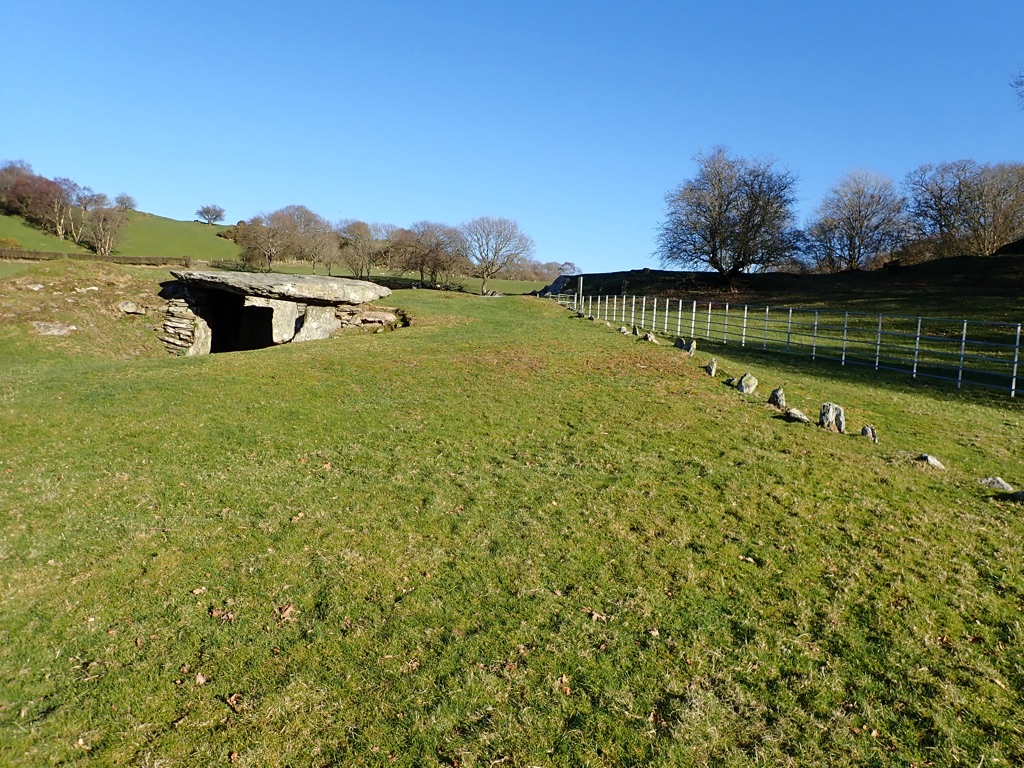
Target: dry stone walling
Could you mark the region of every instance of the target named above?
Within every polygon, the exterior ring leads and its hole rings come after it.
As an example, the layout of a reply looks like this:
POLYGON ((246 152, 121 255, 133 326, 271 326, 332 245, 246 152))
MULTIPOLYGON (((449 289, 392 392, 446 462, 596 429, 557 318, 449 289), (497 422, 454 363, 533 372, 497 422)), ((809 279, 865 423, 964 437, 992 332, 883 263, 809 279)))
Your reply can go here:
POLYGON ((172 352, 190 355, 257 349, 287 343, 327 338, 340 328, 364 326, 392 327, 400 323, 397 310, 367 306, 371 302, 391 294, 390 289, 365 281, 314 275, 292 275, 171 270, 177 280, 165 285, 162 294, 167 300, 161 340, 172 352))

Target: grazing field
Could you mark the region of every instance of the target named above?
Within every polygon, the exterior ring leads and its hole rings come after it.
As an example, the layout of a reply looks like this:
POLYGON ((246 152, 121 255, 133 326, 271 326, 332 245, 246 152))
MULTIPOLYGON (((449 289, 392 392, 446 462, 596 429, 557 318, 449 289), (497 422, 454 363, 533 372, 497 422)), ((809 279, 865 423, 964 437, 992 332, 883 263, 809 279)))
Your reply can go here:
POLYGON ((143 341, 150 317, 103 316, 110 303, 146 290, 145 270, 49 263, 0 280, 0 759, 3 765, 665 765, 1018 765, 1024 762, 1024 505, 977 483, 992 474, 1024 487, 1024 415, 1018 403, 911 384, 903 378, 839 378, 839 372, 723 349, 717 381, 676 349, 640 343, 540 299, 400 290, 386 300, 413 314, 409 329, 199 358, 168 358, 143 341), (881 442, 783 422, 763 401, 781 383, 791 403, 812 415, 826 399, 844 405, 851 428, 875 424, 881 442), (35 336, 30 320, 58 320, 85 302, 101 318, 65 337, 35 336), (742 396, 720 381, 750 369, 762 382, 755 396, 742 396), (923 451, 942 459, 944 472, 913 459, 923 451))
MULTIPOLYGON (((179 221, 133 210, 127 214, 127 220, 114 251, 115 255, 189 257, 196 261, 237 259, 239 250, 233 242, 217 237, 216 233, 227 228, 222 225, 210 225, 203 223, 179 221)), ((29 259, 32 251, 42 251, 66 253, 88 253, 87 249, 30 226, 19 217, 0 215, 0 238, 12 238, 19 242, 29 259)))

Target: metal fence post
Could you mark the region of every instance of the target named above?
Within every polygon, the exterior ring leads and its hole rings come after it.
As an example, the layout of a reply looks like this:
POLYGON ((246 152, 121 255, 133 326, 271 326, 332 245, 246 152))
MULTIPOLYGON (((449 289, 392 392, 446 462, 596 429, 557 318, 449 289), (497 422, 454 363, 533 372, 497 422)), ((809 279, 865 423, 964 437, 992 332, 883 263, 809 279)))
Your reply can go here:
POLYGON ((1016 338, 1014 352, 1014 359, 1013 363, 1010 393, 1011 398, 1015 398, 1017 378, 1018 374, 1018 367, 1020 347, 1021 331, 1021 324, 1018 324, 1016 328, 1016 338))
POLYGON ((692 308, 691 327, 691 339, 695 337, 695 323, 697 307, 697 301, 693 300, 692 308))
POLYGON ((957 388, 960 389, 962 380, 964 365, 965 352, 967 332, 967 321, 966 318, 963 322, 959 359, 957 383, 957 388))
POLYGON ((645 295, 642 299, 640 326, 641 328, 645 327, 646 307, 646 301, 647 299, 645 295))
POLYGON ((813 334, 812 341, 812 360, 816 360, 816 349, 818 330, 818 319, 819 313, 817 309, 814 312, 813 334))
POLYGON ((678 301, 677 333, 677 336, 681 336, 682 309, 682 301, 680 298, 678 301))
POLYGON ((883 316, 879 313, 878 320, 878 326, 876 340, 876 351, 874 369, 878 371, 880 362, 880 353, 882 330, 883 316))
POLYGON ((916 379, 919 357, 921 334, 922 318, 918 317, 917 322, 917 326, 915 338, 915 345, 912 372, 912 378, 916 379))
POLYGON ((711 322, 712 306, 712 302, 709 301, 708 306, 707 323, 706 336, 705 338, 710 341, 711 339, 711 322))
POLYGON ((765 321, 764 325, 763 348, 765 350, 767 350, 768 333, 769 321, 769 307, 767 304, 765 307, 765 321))
POLYGON ((669 331, 670 300, 666 297, 665 304, 664 313, 663 332, 667 335, 669 331))
POLYGON ((635 302, 637 296, 633 295, 631 305, 631 315, 630 324, 635 326, 635 302))
POLYGON ((789 308, 788 312, 787 335, 786 348, 786 352, 789 353, 790 349, 792 330, 792 319, 793 309, 789 308))
POLYGON ((657 329, 657 312, 658 300, 656 296, 653 301, 652 314, 652 332, 656 333, 657 329))
POLYGON ((726 344, 727 342, 729 319, 729 304, 728 301, 725 305, 724 317, 723 330, 723 344, 726 344))
POLYGON ((841 360, 841 364, 845 367, 845 363, 848 335, 848 326, 849 314, 847 311, 844 315, 843 342, 841 360))
POLYGON ((748 305, 744 305, 743 322, 742 329, 741 342, 741 346, 745 346, 745 342, 747 327, 748 305))

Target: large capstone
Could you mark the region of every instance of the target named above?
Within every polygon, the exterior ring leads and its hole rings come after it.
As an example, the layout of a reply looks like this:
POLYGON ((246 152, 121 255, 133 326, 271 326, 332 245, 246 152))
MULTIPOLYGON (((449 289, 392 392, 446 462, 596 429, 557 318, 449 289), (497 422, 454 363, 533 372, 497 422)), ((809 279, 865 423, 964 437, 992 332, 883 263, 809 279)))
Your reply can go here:
POLYGON ((253 296, 311 304, 328 305, 368 303, 390 295, 390 289, 367 281, 316 275, 286 275, 271 273, 258 273, 172 270, 171 274, 188 285, 214 290, 226 291, 247 296, 253 296))

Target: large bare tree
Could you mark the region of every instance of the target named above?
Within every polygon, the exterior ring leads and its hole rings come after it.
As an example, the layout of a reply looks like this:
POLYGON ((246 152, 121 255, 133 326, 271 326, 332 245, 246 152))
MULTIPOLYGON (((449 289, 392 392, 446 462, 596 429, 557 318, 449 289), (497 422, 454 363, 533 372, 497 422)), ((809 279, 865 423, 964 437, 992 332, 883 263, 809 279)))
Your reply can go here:
POLYGON ((272 214, 271 218, 286 230, 288 236, 285 245, 285 256, 310 262, 314 275, 318 264, 331 265, 337 256, 339 247, 338 236, 329 222, 322 216, 302 205, 289 205, 272 214))
POLYGON ((906 201, 889 178, 868 172, 856 171, 849 173, 827 192, 805 234, 809 253, 820 271, 835 272, 843 270, 856 270, 870 266, 873 260, 884 254, 890 254, 905 241, 907 230, 905 215, 906 201))
POLYGON ((457 228, 445 224, 428 221, 418 221, 410 226, 408 230, 411 236, 408 246, 403 250, 401 266, 402 270, 418 272, 421 284, 432 286, 448 287, 458 272, 465 274, 469 272, 465 256, 461 248, 462 238, 457 228))
POLYGON ((663 264, 699 268, 710 267, 729 279, 742 272, 768 268, 784 260, 793 252, 799 239, 794 212, 796 177, 791 173, 775 169, 771 161, 732 157, 724 147, 718 147, 709 154, 700 154, 695 157, 698 167, 697 175, 666 195, 667 219, 661 226, 658 235, 658 253, 663 264))
POLYGON ((462 241, 462 247, 472 266, 474 276, 482 278, 481 294, 486 294, 488 281, 513 267, 523 259, 531 257, 534 251, 534 241, 521 230, 517 222, 503 218, 495 218, 484 216, 472 220, 461 225, 459 229, 462 241))
POLYGON ((349 270, 356 279, 369 278, 373 269, 378 266, 387 247, 387 236, 390 230, 387 225, 371 224, 356 220, 343 220, 338 223, 336 229, 341 242, 339 260, 349 270))
POLYGON ((905 185, 910 201, 910 212, 919 237, 924 241, 935 258, 965 255, 990 255, 1004 245, 1024 236, 1024 163, 981 165, 970 159, 936 165, 922 165, 907 175, 905 185))
POLYGON ((271 213, 261 213, 254 216, 248 221, 236 227, 236 242, 242 249, 242 260, 247 263, 258 265, 266 272, 272 271, 273 265, 287 256, 290 245, 290 222, 287 216, 279 211, 271 213))
POLYGON ((123 227, 126 221, 126 214, 115 206, 103 205, 90 208, 85 220, 85 243, 98 255, 105 258, 111 255, 116 245, 123 227))

